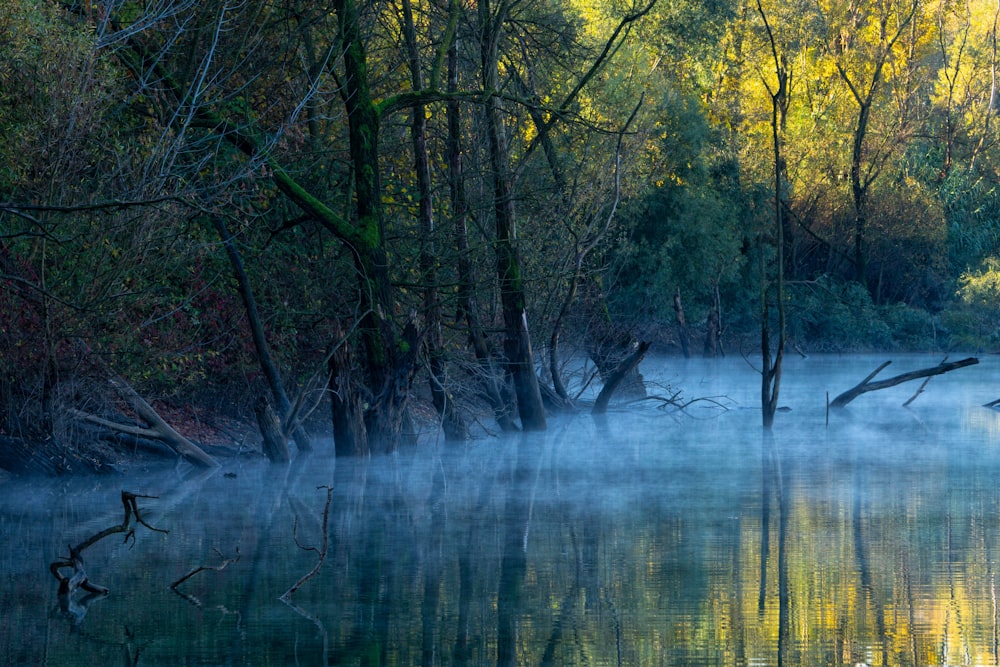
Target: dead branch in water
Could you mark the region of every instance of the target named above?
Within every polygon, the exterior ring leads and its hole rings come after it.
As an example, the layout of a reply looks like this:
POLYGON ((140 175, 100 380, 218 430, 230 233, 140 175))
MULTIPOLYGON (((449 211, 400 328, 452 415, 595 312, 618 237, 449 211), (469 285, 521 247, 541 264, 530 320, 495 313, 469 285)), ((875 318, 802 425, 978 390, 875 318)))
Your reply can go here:
POLYGON ((977 358, 971 357, 959 361, 947 363, 943 362, 935 366, 905 373, 880 381, 871 381, 878 373, 892 362, 886 361, 870 374, 859 384, 838 396, 830 403, 830 407, 843 407, 862 394, 895 386, 912 380, 934 376, 979 363, 977 358))
MULTIPOLYGON (((652 394, 629 402, 630 405, 647 402, 654 402, 657 409, 666 410, 686 411, 690 406, 700 403, 706 403, 710 407, 718 408, 725 411, 730 410, 724 402, 731 400, 724 396, 707 396, 688 398, 684 396, 682 390, 660 385, 666 393, 652 394)), ((649 386, 656 386, 653 382, 649 386)))
POLYGON ((325 561, 328 550, 328 528, 329 514, 333 490, 332 486, 324 485, 316 488, 325 488, 327 493, 321 528, 322 535, 321 546, 318 548, 314 546, 305 546, 299 542, 297 534, 297 516, 293 528, 293 538, 297 546, 303 550, 316 552, 318 556, 317 562, 312 569, 304 575, 283 594, 278 598, 284 602, 290 603, 291 596, 303 585, 317 573, 325 561))
POLYGON ((138 498, 156 498, 158 497, 132 493, 123 490, 120 495, 124 509, 124 516, 122 522, 98 532, 75 546, 69 546, 69 556, 52 562, 49 566, 50 571, 59 582, 59 596, 68 596, 79 588, 89 593, 106 594, 110 591, 106 588, 90 582, 83 565, 82 551, 112 534, 125 533, 124 542, 135 541, 135 522, 155 532, 167 533, 170 531, 153 527, 144 520, 137 504, 138 498), (64 569, 72 570, 69 576, 62 573, 64 569))
POLYGON ((203 565, 196 567, 180 578, 170 584, 170 588, 196 606, 201 606, 201 602, 196 597, 182 593, 176 588, 192 577, 204 571, 213 571, 220 572, 225 569, 228 565, 239 562, 241 554, 237 546, 234 558, 226 558, 219 549, 214 549, 222 562, 216 566, 209 566, 203 565))

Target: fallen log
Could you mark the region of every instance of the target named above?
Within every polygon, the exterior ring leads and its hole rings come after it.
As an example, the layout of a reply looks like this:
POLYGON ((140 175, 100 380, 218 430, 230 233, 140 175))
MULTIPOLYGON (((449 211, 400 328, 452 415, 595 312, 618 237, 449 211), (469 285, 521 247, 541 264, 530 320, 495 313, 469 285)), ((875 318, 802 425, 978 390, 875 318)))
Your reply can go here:
POLYGON ((880 381, 871 381, 878 373, 892 362, 887 361, 882 364, 859 384, 841 394, 830 402, 830 407, 843 407, 862 394, 895 386, 912 380, 934 376, 979 363, 978 358, 972 357, 953 362, 943 362, 935 366, 905 373, 880 381))
POLYGON ((147 427, 118 423, 80 410, 70 409, 70 414, 86 421, 126 434, 158 440, 165 443, 179 455, 195 465, 207 468, 219 467, 218 462, 203 450, 171 427, 129 384, 119 377, 114 377, 109 381, 113 388, 128 402, 139 418, 146 422, 147 427))

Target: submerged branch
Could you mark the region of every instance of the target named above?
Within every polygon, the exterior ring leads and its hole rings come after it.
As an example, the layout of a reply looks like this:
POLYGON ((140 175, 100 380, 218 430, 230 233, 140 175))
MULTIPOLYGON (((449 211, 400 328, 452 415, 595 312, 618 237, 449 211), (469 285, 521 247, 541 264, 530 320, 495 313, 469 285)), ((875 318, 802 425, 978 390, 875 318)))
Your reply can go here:
MULTIPOLYGON (((326 559, 328 548, 328 522, 333 490, 332 486, 324 485, 316 488, 325 488, 327 493, 321 529, 322 539, 320 547, 304 546, 299 542, 296 528, 293 526, 293 537, 297 546, 304 550, 317 552, 318 556, 317 561, 313 568, 290 587, 279 599, 290 604, 291 596, 310 579, 317 574, 326 559)), ((297 527, 297 520, 295 526, 297 527)))
POLYGON ((124 509, 124 516, 122 522, 98 532, 75 546, 69 546, 69 556, 50 563, 49 570, 59 582, 59 596, 68 596, 78 589, 97 594, 107 594, 109 589, 90 582, 85 570, 82 555, 83 551, 104 538, 116 533, 125 533, 124 542, 135 541, 135 522, 155 532, 168 533, 169 531, 151 526, 142 516, 137 503, 138 498, 157 498, 157 496, 150 496, 121 491, 121 499, 124 509), (70 569, 72 573, 68 576, 62 573, 63 569, 70 569))
POLYGON ((201 606, 201 602, 194 596, 182 593, 177 590, 180 585, 194 576, 204 571, 212 571, 221 572, 229 565, 239 562, 241 555, 238 546, 235 551, 235 556, 231 558, 226 558, 219 549, 214 549, 221 560, 220 565, 214 566, 201 565, 193 569, 183 576, 170 584, 170 588, 196 606, 201 606))

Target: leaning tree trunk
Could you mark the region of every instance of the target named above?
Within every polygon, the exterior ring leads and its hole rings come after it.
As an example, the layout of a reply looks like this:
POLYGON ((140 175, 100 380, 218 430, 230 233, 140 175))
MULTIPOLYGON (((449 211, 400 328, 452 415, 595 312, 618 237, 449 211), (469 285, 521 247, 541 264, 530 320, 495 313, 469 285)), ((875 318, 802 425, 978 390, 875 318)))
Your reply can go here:
MULTIPOLYGON (((278 369, 270 352, 250 280, 243 263, 241 255, 223 219, 214 215, 213 222, 228 257, 237 282, 237 288, 244 306, 254 346, 261 369, 280 412, 278 419, 280 424, 291 418, 291 405, 278 369)), ((308 436, 301 427, 291 428, 293 437, 300 451, 310 451, 312 447, 308 436)), ((284 424, 284 429, 289 429, 292 424, 284 424)), ((266 442, 269 435, 262 432, 266 442)), ((284 445, 285 455, 287 457, 287 445, 284 445)))
POLYGON ((879 366, 876 370, 854 387, 837 396, 834 400, 830 402, 830 407, 843 407, 862 394, 891 387, 916 379, 927 378, 971 365, 978 364, 978 358, 971 357, 955 362, 942 362, 936 366, 915 371, 905 373, 880 381, 873 381, 874 377, 890 363, 888 361, 879 366))
POLYGON ((598 396, 592 409, 592 414, 602 414, 606 412, 611 398, 622 383, 637 367, 650 347, 650 343, 645 341, 638 344, 634 351, 630 355, 620 362, 617 369, 607 378, 601 391, 598 396))
POLYGON ((104 426, 118 432, 159 440, 168 446, 184 459, 197 466, 205 468, 213 468, 219 465, 214 459, 195 444, 172 428, 129 384, 119 377, 114 376, 108 382, 130 406, 137 416, 149 426, 146 427, 119 423, 75 409, 67 410, 70 414, 94 424, 104 426))
POLYGON ((266 397, 261 394, 255 403, 254 412, 262 438, 262 449, 266 458, 273 463, 286 463, 291 459, 286 438, 283 432, 278 418, 266 397))

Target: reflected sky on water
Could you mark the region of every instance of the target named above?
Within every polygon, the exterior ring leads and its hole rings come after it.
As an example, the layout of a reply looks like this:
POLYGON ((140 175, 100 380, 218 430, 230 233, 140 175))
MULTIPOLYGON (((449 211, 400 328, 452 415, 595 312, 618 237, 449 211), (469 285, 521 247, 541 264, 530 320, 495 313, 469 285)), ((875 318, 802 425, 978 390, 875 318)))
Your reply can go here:
MULTIPOLYGON (((600 420, 587 414, 551 419, 549 432, 450 447, 433 443, 389 457, 334 462, 328 450, 283 467, 236 461, 209 475, 174 467, 123 478, 86 478, 11 482, 0 486, 0 652, 7 664, 264 665, 912 665, 997 664, 1000 644, 996 573, 1000 536, 1000 414, 978 406, 1000 396, 997 358, 933 379, 909 408, 900 407, 919 387, 919 381, 863 396, 826 420, 825 401, 860 381, 887 357, 877 356, 789 358, 773 439, 760 429, 759 377, 743 359, 702 360, 650 359, 642 369, 655 395, 681 389, 685 399, 706 397, 679 414, 649 401, 617 409, 600 420), (137 525, 133 540, 114 533, 84 551, 86 572, 110 595, 61 599, 48 566, 75 545, 122 520, 121 489, 158 497, 137 500, 152 530, 137 525), (326 486, 332 487, 324 564, 289 599, 281 595, 316 566, 322 545, 326 486), (201 567, 205 568, 172 590, 172 583, 201 567)), ((879 378, 936 364, 941 357, 897 356, 879 378)))

